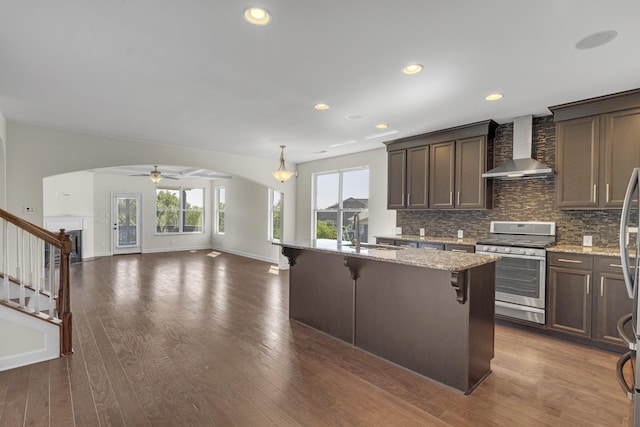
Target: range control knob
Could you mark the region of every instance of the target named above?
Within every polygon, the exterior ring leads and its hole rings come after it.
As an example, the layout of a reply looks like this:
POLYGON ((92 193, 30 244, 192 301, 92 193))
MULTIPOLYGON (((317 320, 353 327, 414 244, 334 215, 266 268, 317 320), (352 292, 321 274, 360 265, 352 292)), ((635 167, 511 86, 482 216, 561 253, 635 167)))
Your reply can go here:
POLYGON ((534 255, 535 253, 536 252, 532 249, 527 249, 525 253, 528 255, 534 255))
POLYGON ((484 246, 483 248, 482 246, 482 251, 486 252, 487 251, 489 250, 488 246, 484 246))
POLYGON ((522 254, 526 253, 525 252, 525 250, 523 249, 519 249, 519 253, 522 254))
POLYGON ((509 248, 505 248, 504 251, 506 253, 510 253, 511 251, 511 249, 509 248))
POLYGON ((494 247, 490 247, 489 250, 489 252, 496 252, 496 248, 494 247))

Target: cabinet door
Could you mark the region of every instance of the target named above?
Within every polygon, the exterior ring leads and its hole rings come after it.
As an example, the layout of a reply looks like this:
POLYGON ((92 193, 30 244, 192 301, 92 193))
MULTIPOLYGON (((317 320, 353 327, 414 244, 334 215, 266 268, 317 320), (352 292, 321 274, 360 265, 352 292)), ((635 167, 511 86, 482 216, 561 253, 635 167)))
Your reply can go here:
POLYGON ((456 208, 467 209, 481 209, 487 207, 486 198, 486 179, 481 176, 486 170, 486 137, 480 136, 456 141, 456 163, 455 184, 456 190, 455 195, 456 199, 455 202, 456 208))
POLYGON ((449 209, 454 207, 454 179, 455 157, 455 141, 434 144, 430 146, 429 179, 429 193, 430 197, 429 204, 429 208, 434 208, 449 209))
POLYGON ((605 136, 604 169, 602 186, 604 186, 603 207, 622 207, 624 197, 631 173, 634 167, 640 167, 640 109, 633 109, 605 115, 605 136))
POLYGON ((592 208, 598 206, 598 179, 600 136, 599 116, 595 116, 560 122, 556 125, 557 184, 558 208, 592 208))
POLYGON ((405 207, 405 194, 406 190, 405 186, 406 180, 406 150, 401 150, 399 151, 393 151, 388 153, 388 200, 387 204, 389 209, 400 209, 405 207))
POLYGON ((617 321, 623 316, 633 311, 633 302, 628 296, 623 276, 612 272, 600 272, 597 277, 596 300, 596 305, 594 313, 594 319, 595 325, 593 337, 596 340, 624 346, 625 344, 619 336, 617 329, 617 321))
POLYGON ((591 281, 591 271, 564 268, 551 266, 549 270, 549 328, 586 337, 591 337, 592 308, 591 281))
POLYGON ((407 149, 407 197, 406 206, 413 209, 428 208, 428 186, 429 146, 407 149))

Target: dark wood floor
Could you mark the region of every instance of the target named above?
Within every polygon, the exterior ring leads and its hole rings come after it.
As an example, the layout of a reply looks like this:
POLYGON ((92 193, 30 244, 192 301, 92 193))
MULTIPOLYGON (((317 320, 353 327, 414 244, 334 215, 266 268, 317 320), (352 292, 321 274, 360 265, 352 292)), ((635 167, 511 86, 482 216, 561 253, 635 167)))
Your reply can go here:
POLYGON ((464 426, 630 426, 631 406, 619 388, 614 373, 617 355, 497 325, 493 374, 471 395, 467 397, 287 319, 288 275, 265 263, 227 254, 200 251, 174 253, 116 256, 72 266, 74 329, 74 354, 65 358, 0 373, 0 426, 105 426, 116 425, 139 426, 317 426, 340 425, 374 426, 417 425, 464 426))

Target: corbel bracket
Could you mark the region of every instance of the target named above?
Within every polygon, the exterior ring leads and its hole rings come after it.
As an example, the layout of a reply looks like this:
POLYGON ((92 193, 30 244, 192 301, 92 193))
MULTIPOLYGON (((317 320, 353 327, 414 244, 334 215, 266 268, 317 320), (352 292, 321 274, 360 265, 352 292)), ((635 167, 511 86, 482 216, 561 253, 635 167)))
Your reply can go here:
POLYGON ((456 292, 456 297, 457 301, 461 304, 465 304, 467 297, 467 291, 468 286, 466 278, 466 271, 461 271, 459 272, 451 272, 451 284, 456 292))
POLYGON ((344 257, 344 266, 348 268, 350 273, 350 277, 354 280, 357 280, 359 276, 359 270, 360 266, 357 258, 351 257, 344 257))
POLYGON ((296 264, 296 260, 299 255, 302 251, 303 250, 299 249, 288 247, 282 247, 281 253, 286 257, 288 258, 290 267, 292 267, 296 264))

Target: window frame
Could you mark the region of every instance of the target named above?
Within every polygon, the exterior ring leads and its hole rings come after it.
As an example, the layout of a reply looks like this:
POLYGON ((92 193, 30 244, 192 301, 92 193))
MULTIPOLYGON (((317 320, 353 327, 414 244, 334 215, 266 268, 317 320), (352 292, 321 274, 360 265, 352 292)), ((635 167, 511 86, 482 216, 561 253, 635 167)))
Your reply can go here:
POLYGON ((221 231, 220 229, 220 221, 219 223, 220 216, 220 212, 222 212, 224 220, 224 216, 226 205, 226 190, 225 186, 215 186, 214 189, 214 224, 213 228, 214 230, 214 234, 221 235, 225 235, 225 228, 224 225, 221 231), (220 211, 220 192, 221 188, 224 193, 225 207, 220 211))
POLYGON ((175 187, 162 186, 155 189, 155 218, 154 235, 158 236, 175 235, 190 235, 205 234, 206 230, 206 223, 205 219, 206 211, 206 192, 204 187, 185 187, 181 186, 175 187), (157 203, 158 193, 161 191, 178 191, 178 227, 179 231, 169 232, 158 232, 158 207, 157 203), (201 231, 184 231, 186 214, 186 196, 185 192, 191 190, 201 190, 202 194, 202 227, 201 231))
POLYGON ((280 194, 280 201, 281 201, 279 209, 280 217, 280 235, 282 238, 283 232, 283 217, 284 197, 284 193, 273 189, 274 188, 268 188, 268 221, 267 240, 271 242, 280 243, 282 239, 274 238, 273 233, 274 229, 273 225, 274 215, 275 210, 274 207, 274 203, 275 193, 280 194))
POLYGON ((312 219, 311 240, 317 240, 317 221, 318 213, 336 213, 336 226, 337 232, 336 241, 340 242, 344 242, 342 234, 343 220, 344 213, 368 212, 369 208, 365 209, 344 208, 343 205, 344 198, 343 193, 343 177, 345 173, 360 170, 367 170, 369 175, 368 192, 370 198, 370 169, 368 165, 363 166, 327 171, 313 173, 312 184, 312 219), (319 176, 327 175, 338 174, 338 207, 335 209, 317 209, 317 184, 319 176))

